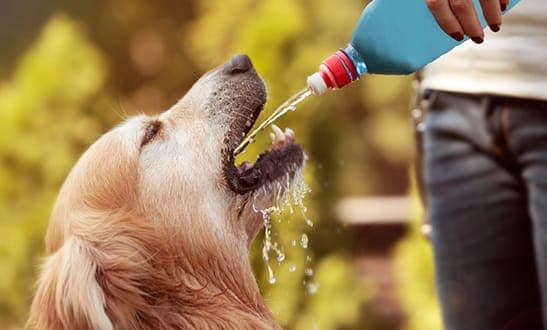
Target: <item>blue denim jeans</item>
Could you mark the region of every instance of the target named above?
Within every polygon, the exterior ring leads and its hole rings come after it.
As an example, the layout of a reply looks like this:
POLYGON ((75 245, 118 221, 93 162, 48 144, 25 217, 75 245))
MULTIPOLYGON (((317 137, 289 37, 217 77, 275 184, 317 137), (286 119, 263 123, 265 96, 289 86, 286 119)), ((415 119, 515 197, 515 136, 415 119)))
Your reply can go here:
POLYGON ((547 323, 547 102, 487 96, 479 96, 433 91, 429 97, 423 144, 423 171, 435 259, 436 281, 445 328, 451 330, 543 329, 542 323, 547 323))

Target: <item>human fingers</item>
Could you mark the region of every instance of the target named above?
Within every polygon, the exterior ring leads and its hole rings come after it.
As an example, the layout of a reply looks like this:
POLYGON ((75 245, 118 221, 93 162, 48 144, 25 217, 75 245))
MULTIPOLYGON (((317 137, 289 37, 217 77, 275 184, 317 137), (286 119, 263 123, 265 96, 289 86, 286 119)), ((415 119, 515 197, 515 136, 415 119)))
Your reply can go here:
POLYGON ((501 13, 501 6, 499 0, 480 0, 480 4, 482 8, 483 15, 486 21, 490 28, 494 32, 499 32, 502 20, 501 13))
POLYGON ((506 10, 509 3, 509 0, 500 0, 500 8, 502 12, 506 10))
POLYGON ((463 40, 464 36, 463 29, 457 19, 451 8, 448 0, 426 0, 426 4, 438 23, 442 30, 456 40, 459 41, 463 40))
POLYGON ((449 0, 450 7, 457 19, 463 29, 464 33, 470 37, 475 43, 482 43, 484 39, 484 33, 479 21, 476 10, 472 1, 473 0, 449 0))

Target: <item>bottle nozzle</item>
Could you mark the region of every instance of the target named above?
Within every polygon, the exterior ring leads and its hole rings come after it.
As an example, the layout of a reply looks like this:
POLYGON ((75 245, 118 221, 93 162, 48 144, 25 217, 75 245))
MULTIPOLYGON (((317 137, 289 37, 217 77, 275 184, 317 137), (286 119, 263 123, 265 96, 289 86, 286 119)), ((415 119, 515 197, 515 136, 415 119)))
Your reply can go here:
POLYGON ((308 88, 312 91, 312 93, 316 95, 320 95, 324 93, 328 90, 328 87, 318 71, 317 72, 307 77, 307 84, 308 88))

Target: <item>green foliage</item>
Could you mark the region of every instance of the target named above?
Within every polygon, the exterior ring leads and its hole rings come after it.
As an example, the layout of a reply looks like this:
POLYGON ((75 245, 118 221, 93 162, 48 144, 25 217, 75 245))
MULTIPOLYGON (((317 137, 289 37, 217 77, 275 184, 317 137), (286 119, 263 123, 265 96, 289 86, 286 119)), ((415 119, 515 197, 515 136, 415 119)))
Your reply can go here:
POLYGON ((317 267, 317 274, 315 280, 319 287, 317 293, 308 300, 303 310, 299 315, 294 328, 300 330, 317 328, 322 329, 353 328, 358 326, 361 329, 365 329, 365 325, 359 325, 361 306, 363 300, 370 297, 372 288, 364 282, 360 281, 356 281, 355 275, 349 265, 350 258, 339 254, 333 254, 324 257, 317 267))
MULTIPOLYGON (((306 76, 315 71, 321 60, 346 43, 365 3, 360 0, 318 1, 304 0, 242 0, 176 1, 83 0, 76 3, 64 0, 71 16, 55 16, 43 26, 41 33, 18 61, 11 77, 0 84, 0 231, 3 235, 0 244, 0 329, 24 322, 43 246, 43 240, 51 206, 62 181, 81 153, 101 133, 119 121, 118 108, 122 105, 128 113, 159 111, 173 103, 198 76, 237 53, 248 53, 268 86, 269 98, 265 114, 304 86, 306 76)), ((407 112, 410 78, 370 76, 342 90, 319 98, 311 97, 293 113, 280 120, 280 127, 290 126, 310 157, 304 179, 313 190, 306 200, 307 215, 316 224, 310 229, 297 208, 274 219, 274 239, 284 248, 287 259, 280 264, 271 260, 277 280, 275 285, 268 284, 264 263, 261 258, 262 238, 257 238, 252 251, 252 262, 264 296, 281 324, 288 329, 369 329, 374 320, 363 320, 364 303, 373 293, 372 286, 353 272, 350 249, 355 243, 333 215, 334 204, 342 195, 404 193, 407 183, 405 170, 411 150, 410 128, 407 112), (304 250, 298 243, 304 231, 310 238, 310 247, 304 250), (308 285, 319 285, 316 294, 308 293, 308 285), (312 277, 303 272, 309 266, 314 272, 312 277), (297 271, 288 271, 292 263, 297 271)), ((424 317, 412 301, 432 301, 431 287, 418 287, 430 280, 427 245, 414 250, 414 243, 403 243, 399 253, 402 264, 398 272, 404 275, 402 298, 414 329, 424 317), (418 283, 407 290, 405 283, 418 283)), ((264 133, 242 158, 254 158, 269 142, 264 133)), ((418 241, 411 234, 409 241, 418 241)))
POLYGON ((84 37, 79 26, 65 16, 59 16, 50 20, 36 42, 21 60, 11 79, 0 86, 0 201, 0 231, 3 235, 0 244, 0 320, 3 314, 20 321, 24 320, 39 262, 37 256, 43 252, 43 238, 48 220, 50 209, 59 186, 85 146, 89 145, 103 128, 100 119, 94 109, 96 94, 104 82, 105 70, 103 62, 98 52, 84 37))

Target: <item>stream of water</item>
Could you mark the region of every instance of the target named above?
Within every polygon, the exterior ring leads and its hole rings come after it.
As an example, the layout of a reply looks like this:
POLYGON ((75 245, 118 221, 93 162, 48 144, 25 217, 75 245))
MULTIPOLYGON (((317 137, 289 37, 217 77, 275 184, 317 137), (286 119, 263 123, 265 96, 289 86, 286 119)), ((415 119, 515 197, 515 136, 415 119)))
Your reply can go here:
MULTIPOLYGON (((260 213, 262 217, 264 225, 264 238, 262 252, 262 258, 265 262, 269 284, 275 284, 277 280, 270 263, 272 252, 277 262, 282 263, 285 259, 284 247, 272 239, 272 216, 275 215, 279 216, 283 211, 288 210, 289 214, 293 214, 294 210, 293 205, 300 210, 301 215, 308 227, 313 227, 313 222, 306 214, 307 210, 303 202, 305 196, 310 190, 303 180, 303 174, 301 171, 297 173, 292 181, 288 174, 285 181, 280 180, 276 183, 277 187, 272 188, 279 193, 275 198, 273 207, 263 208, 256 204, 256 201, 260 199, 261 194, 268 195, 266 190, 260 191, 255 195, 253 205, 254 211, 260 213)), ((234 156, 240 154, 247 146, 255 141, 257 135, 289 111, 294 111, 297 105, 312 94, 311 89, 305 88, 294 95, 282 104, 265 120, 251 132, 247 136, 234 151, 234 156)), ((307 254, 303 272, 305 277, 303 284, 306 288, 307 293, 313 294, 317 291, 318 283, 310 282, 314 272, 311 266, 311 257, 307 254)), ((300 246, 304 249, 308 249, 309 243, 308 236, 303 232, 299 240, 300 246)), ((287 270, 292 273, 296 271, 296 264, 290 263, 287 270)), ((296 247, 296 240, 292 240, 292 247, 296 247)))
POLYGON ((309 96, 312 95, 312 91, 306 87, 291 97, 277 108, 269 117, 250 133, 246 137, 234 151, 234 156, 236 156, 244 150, 247 146, 255 141, 258 134, 273 123, 278 119, 288 112, 296 110, 296 106, 309 96))

